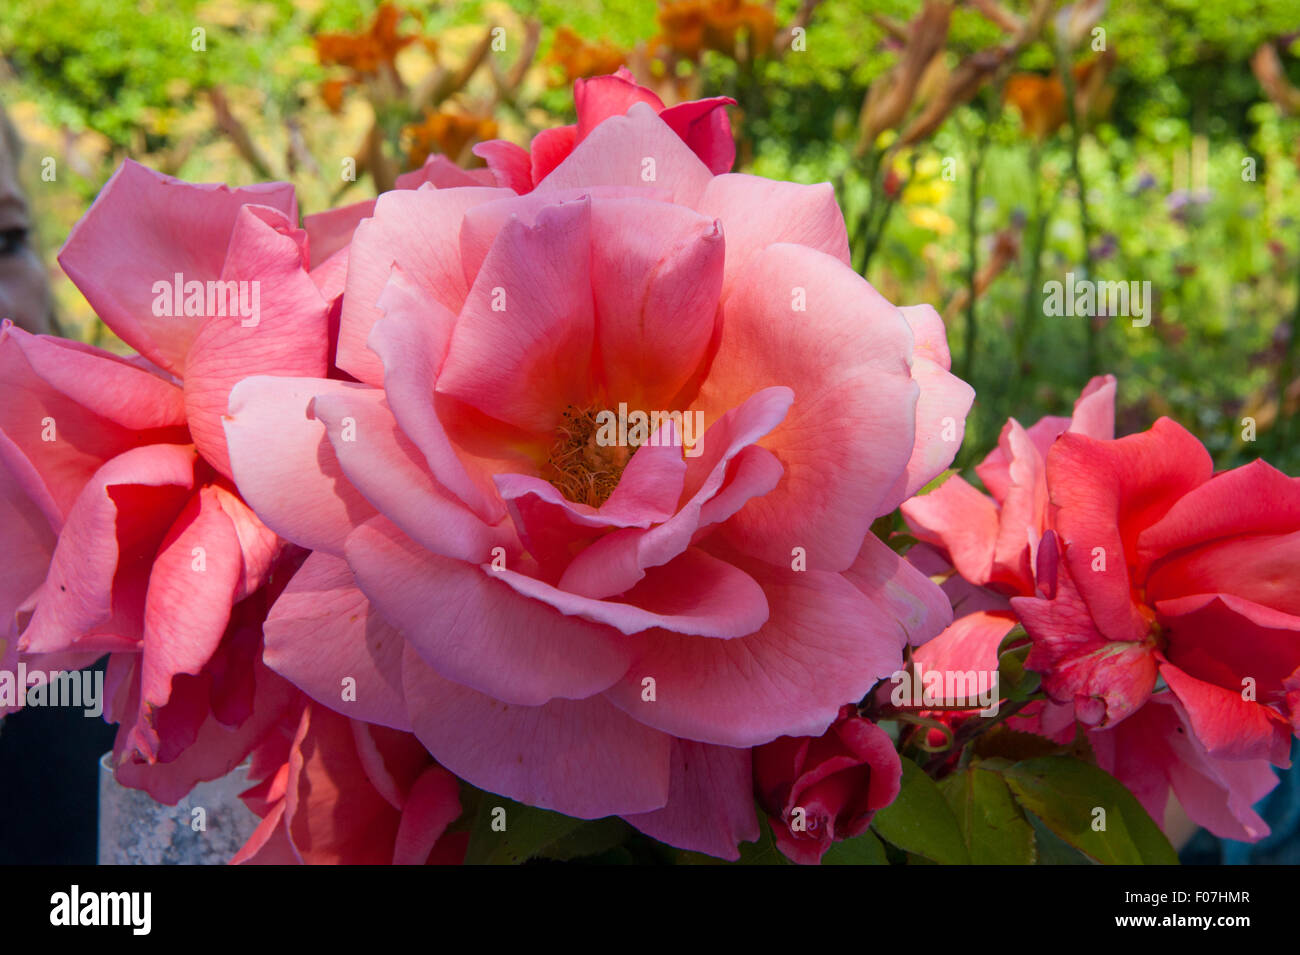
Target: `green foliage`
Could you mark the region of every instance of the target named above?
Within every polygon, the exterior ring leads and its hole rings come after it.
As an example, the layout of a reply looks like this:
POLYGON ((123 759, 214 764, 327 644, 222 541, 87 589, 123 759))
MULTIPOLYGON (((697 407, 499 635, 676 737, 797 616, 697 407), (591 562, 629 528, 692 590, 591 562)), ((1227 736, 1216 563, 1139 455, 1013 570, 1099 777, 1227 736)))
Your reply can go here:
MULTIPOLYGON (((26 0, 9 4, 0 22, 0 49, 27 89, 39 97, 50 121, 74 130, 93 129, 123 148, 144 151, 172 134, 172 127, 202 89, 217 83, 256 84, 273 107, 286 109, 299 82, 318 78, 313 56, 296 55, 313 23, 288 0, 223 6, 197 0, 149 1, 127 4, 106 0, 26 0), (204 29, 203 50, 194 50, 194 29, 204 29)), ((355 9, 353 5, 335 1, 324 8, 327 13, 355 9)))
POLYGON ((1066 756, 1050 756, 1025 761, 1001 768, 1000 772, 1010 790, 1021 805, 1035 814, 1049 830, 1069 845, 1097 861, 1108 864, 1177 864, 1177 855, 1168 840, 1134 796, 1114 778, 1096 766, 1066 756))
POLYGON ((1041 820, 1031 813, 1025 813, 1033 828, 1035 839, 1036 865, 1094 865, 1095 863, 1080 851, 1073 848, 1044 825, 1041 820))
POLYGON ((902 758, 903 769, 900 793, 891 805, 879 811, 873 819, 872 828, 881 838, 903 850, 943 864, 968 864, 972 859, 956 817, 938 786, 920 767, 907 758, 902 758))
POLYGON ((545 810, 517 803, 504 797, 483 794, 479 801, 477 813, 470 834, 469 846, 465 860, 466 864, 521 864, 532 858, 545 855, 548 848, 554 846, 562 853, 580 844, 575 836, 584 821, 545 810), (504 830, 493 829, 494 820, 504 819, 504 830), (503 818, 498 810, 504 810, 503 818))
POLYGON ((1000 774, 984 767, 977 761, 941 781, 940 787, 957 820, 963 840, 969 851, 971 862, 975 864, 1032 864, 1038 859, 1033 828, 1000 774))
POLYGON ((1001 696, 1009 702, 1020 702, 1028 700, 1038 691, 1041 683, 1041 675, 1024 667, 1031 647, 1023 628, 1017 625, 1004 639, 999 649, 999 662, 998 685, 1001 696))
POLYGON ((620 846, 631 834, 631 826, 614 816, 582 823, 565 835, 546 845, 541 854, 547 858, 558 861, 568 861, 603 857, 620 846))
POLYGON ((912 863, 922 860, 944 864, 1073 864, 1090 860, 1107 864, 1175 864, 1178 858, 1168 840, 1132 794, 1101 768, 1069 755, 1049 755, 1020 760, 973 757, 937 784, 916 765, 904 758, 903 786, 898 799, 874 818, 873 829, 883 840, 907 853, 912 863))
POLYGON ((888 861, 884 847, 878 838, 869 830, 859 836, 834 843, 822 858, 822 865, 887 865, 888 861))

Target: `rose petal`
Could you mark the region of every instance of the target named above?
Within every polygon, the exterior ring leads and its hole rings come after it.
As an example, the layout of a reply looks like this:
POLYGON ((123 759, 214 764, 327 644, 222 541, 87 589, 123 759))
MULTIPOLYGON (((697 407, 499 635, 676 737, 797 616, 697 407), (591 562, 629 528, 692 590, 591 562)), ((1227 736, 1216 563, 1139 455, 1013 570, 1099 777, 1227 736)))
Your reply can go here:
POLYGON ((442 673, 507 703, 535 705, 556 697, 585 698, 608 687, 625 672, 632 658, 632 646, 610 629, 565 617, 539 602, 518 595, 478 567, 435 555, 423 550, 381 520, 371 520, 349 535, 346 556, 361 589, 388 621, 399 629, 409 644, 442 673))
POLYGON ((673 738, 671 779, 667 806, 653 812, 628 815, 623 817, 639 830, 652 838, 684 850, 703 853, 734 861, 740 858, 738 843, 758 840, 760 832, 753 802, 750 750, 717 746, 673 738))
POLYGON ((296 224, 299 213, 291 184, 267 183, 233 190, 222 184, 191 184, 153 171, 129 159, 118 168, 85 215, 73 229, 58 257, 61 265, 103 321, 129 345, 160 366, 183 378, 185 358, 204 318, 197 316, 157 314, 153 306, 161 294, 171 300, 171 288, 178 272, 183 283, 215 281, 220 275, 235 221, 244 205, 270 206, 296 224), (167 292, 155 292, 155 284, 167 285, 167 292))
POLYGON ((310 549, 341 555, 345 538, 353 527, 375 515, 374 509, 344 475, 322 422, 308 416, 308 410, 316 396, 345 392, 352 386, 343 382, 301 378, 254 377, 243 380, 231 390, 229 412, 223 423, 229 448, 233 475, 241 493, 268 527, 285 538, 310 549))
POLYGON ((405 693, 416 734, 442 766, 475 786, 524 803, 581 818, 648 812, 664 807, 670 796, 671 738, 633 720, 599 697, 581 700, 554 699, 541 706, 522 706, 505 703, 442 677, 424 663, 408 643, 403 666, 405 693))
POLYGON ((303 233, 269 210, 246 206, 236 218, 221 281, 238 284, 238 308, 231 308, 231 315, 211 315, 200 327, 186 360, 185 405, 191 433, 200 452, 222 475, 231 476, 228 450, 222 420, 227 410, 230 391, 242 379, 256 375, 322 377, 327 373, 328 306, 305 269, 300 242, 303 233), (245 288, 260 290, 247 302, 256 309, 250 317, 243 314, 245 288))
POLYGON ((311 554, 276 601, 265 623, 265 660, 267 665, 325 706, 354 719, 405 730, 410 729, 402 693, 400 664, 403 644, 401 634, 383 620, 360 591, 346 562, 319 550, 311 554), (354 680, 351 694, 344 680, 354 680))

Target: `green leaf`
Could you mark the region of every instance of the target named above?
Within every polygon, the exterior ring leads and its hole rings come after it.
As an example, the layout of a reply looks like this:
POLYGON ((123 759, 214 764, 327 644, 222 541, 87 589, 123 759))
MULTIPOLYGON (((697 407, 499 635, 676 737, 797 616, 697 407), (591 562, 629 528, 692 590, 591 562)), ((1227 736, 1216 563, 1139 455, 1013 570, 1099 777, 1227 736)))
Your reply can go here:
POLYGON ((1022 660, 1027 656, 1032 645, 1022 624, 1016 623, 1001 640, 997 651, 999 658, 1009 653, 1019 653, 1022 660))
POLYGON ((974 864, 1019 865, 1034 864, 1036 857, 1034 831, 1001 776, 975 762, 969 767, 946 778, 938 785, 951 806, 974 864))
POLYGON ((630 833, 631 827, 619 817, 608 817, 601 819, 581 822, 575 829, 546 846, 539 854, 548 859, 565 861, 603 855, 620 846, 630 833))
POLYGON ((917 542, 916 538, 908 534, 900 533, 896 533, 885 542, 896 554, 901 556, 906 554, 917 542))
POLYGON ((1039 690, 1041 683, 1041 675, 1033 671, 1026 670, 1024 665, 1030 651, 1031 645, 1022 627, 1018 624, 1003 639, 999 647, 999 667, 998 684, 1000 693, 1004 699, 1015 702, 1029 699, 1039 690))
POLYGON ((777 847, 766 814, 759 811, 760 837, 755 843, 741 843, 739 864, 750 865, 794 865, 777 847))
POLYGON ((888 865, 884 846, 870 830, 859 836, 834 843, 823 856, 821 861, 823 865, 888 865))
POLYGON ((557 843, 583 825, 585 821, 521 804, 507 798, 484 793, 471 832, 465 863, 475 865, 518 865, 536 856, 545 854, 542 850, 557 843), (496 809, 504 809, 504 831, 494 831, 492 827, 494 817, 500 820, 501 814, 496 809))
POLYGON ((1123 785, 1098 767, 1067 756, 1048 756, 1026 760, 1001 770, 1001 774, 1021 805, 1039 817, 1046 827, 1067 843, 1096 861, 1106 864, 1178 864, 1177 855, 1168 840, 1138 801, 1123 785), (1104 829, 1093 828, 1104 819, 1104 829))
POLYGON ((1031 813, 1025 813, 1033 828, 1036 842, 1037 865, 1094 865, 1095 863, 1084 854, 1069 845, 1048 829, 1039 818, 1031 813))
POLYGON ((984 759, 985 764, 992 758, 1004 758, 1008 764, 1033 758, 1058 754, 1062 752, 1062 746, 1042 736, 1012 730, 1005 724, 999 724, 975 739, 971 749, 974 754, 984 759))
POLYGON ((871 826, 880 837, 900 848, 944 864, 969 864, 970 856, 955 817, 943 794, 933 780, 911 760, 902 758, 903 771, 900 794, 892 804, 876 814, 871 826))

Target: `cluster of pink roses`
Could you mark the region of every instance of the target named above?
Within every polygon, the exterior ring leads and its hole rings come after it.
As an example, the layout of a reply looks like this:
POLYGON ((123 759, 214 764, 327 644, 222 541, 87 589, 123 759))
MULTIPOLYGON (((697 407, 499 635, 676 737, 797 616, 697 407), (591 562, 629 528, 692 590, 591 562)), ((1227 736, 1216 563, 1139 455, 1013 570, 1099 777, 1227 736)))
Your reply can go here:
POLYGON ((1269 832, 1252 806, 1277 783, 1271 766, 1288 767, 1292 735, 1300 735, 1300 528, 1300 479, 1289 478, 1262 461, 1216 474, 1206 449, 1182 427, 1163 417, 1147 432, 1114 439, 1115 380, 1094 378, 1076 403, 1073 419, 1047 417, 1028 429, 1008 420, 996 449, 976 469, 988 496, 955 475, 933 492, 904 503, 902 512, 921 544, 908 555, 928 572, 956 571, 945 585, 959 618, 939 637, 919 649, 914 658, 938 669, 997 669, 1000 643, 1019 621, 1033 643, 1025 665, 1041 674, 1047 700, 1034 703, 1011 721, 1015 728, 1065 742, 1083 730, 1099 764, 1128 787, 1156 820, 1164 820, 1170 789, 1191 820, 1223 838, 1255 841, 1269 832))
POLYGON ((1300 548, 1300 488, 1263 464, 1212 478, 1206 453, 1175 424, 1111 441, 1113 382, 1094 382, 1070 422, 1051 418, 1026 431, 1012 421, 979 472, 993 500, 954 477, 926 496, 912 497, 953 461, 974 392, 951 373, 943 322, 930 307, 894 308, 850 268, 846 229, 832 190, 735 174, 725 99, 669 108, 621 74, 577 83, 578 124, 538 135, 530 152, 500 141, 478 147, 489 169, 466 173, 437 158, 376 200, 299 220, 290 186, 195 186, 125 163, 69 238, 59 260, 106 324, 139 353, 129 358, 4 327, 0 355, 10 393, 0 409, 0 502, 4 503, 0 665, 83 666, 109 653, 107 715, 120 726, 113 757, 119 780, 169 802, 250 758, 255 786, 245 798, 264 821, 236 861, 457 862, 465 853, 459 783, 580 818, 616 816, 669 845, 731 859, 759 833, 755 792, 786 855, 812 862, 896 797, 901 769, 891 738, 854 709, 917 645, 916 658, 985 661, 1020 618, 1053 704, 1022 716, 1053 737, 1085 723, 1100 760, 1157 811, 1170 784, 1196 819, 1218 832, 1260 834, 1249 806, 1270 785, 1300 711, 1300 606, 1288 587, 1300 548), (595 414, 622 405, 702 415, 706 430, 685 456, 672 418, 637 449, 596 441, 595 414), (259 316, 156 314, 154 285, 258 283, 259 316), (903 560, 870 527, 899 506, 928 546, 903 560), (925 560, 956 566, 945 595, 925 560))

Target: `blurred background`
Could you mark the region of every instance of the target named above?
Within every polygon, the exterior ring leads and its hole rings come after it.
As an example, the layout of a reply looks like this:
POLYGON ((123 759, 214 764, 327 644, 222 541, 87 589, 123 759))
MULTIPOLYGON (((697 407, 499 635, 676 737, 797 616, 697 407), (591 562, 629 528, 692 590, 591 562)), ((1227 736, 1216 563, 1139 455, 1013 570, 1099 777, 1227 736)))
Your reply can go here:
POLYGON ((1293 0, 822 0, 477 0, 383 4, 346 0, 0 0, 0 101, 23 145, 16 169, 30 209, 30 229, 0 230, 0 255, 16 243, 32 245, 47 269, 57 327, 66 336, 121 350, 53 260, 71 228, 124 157, 191 181, 292 180, 304 214, 371 197, 434 153, 471 167, 474 143, 499 136, 525 145, 536 131, 572 120, 571 82, 625 66, 669 103, 713 95, 732 95, 738 170, 783 179, 836 184, 858 269, 892 302, 934 304, 948 324, 955 368, 979 393, 958 465, 967 466, 988 453, 1008 415, 1029 424, 1045 413, 1065 413, 1090 375, 1111 371, 1119 378, 1119 434, 1143 429, 1166 414, 1193 430, 1224 468, 1261 456, 1293 475, 1300 469, 1300 47, 1300 6, 1293 0), (1046 314, 1044 284, 1077 280, 1150 283, 1149 326, 1136 328, 1128 316, 1070 317, 1046 314))

